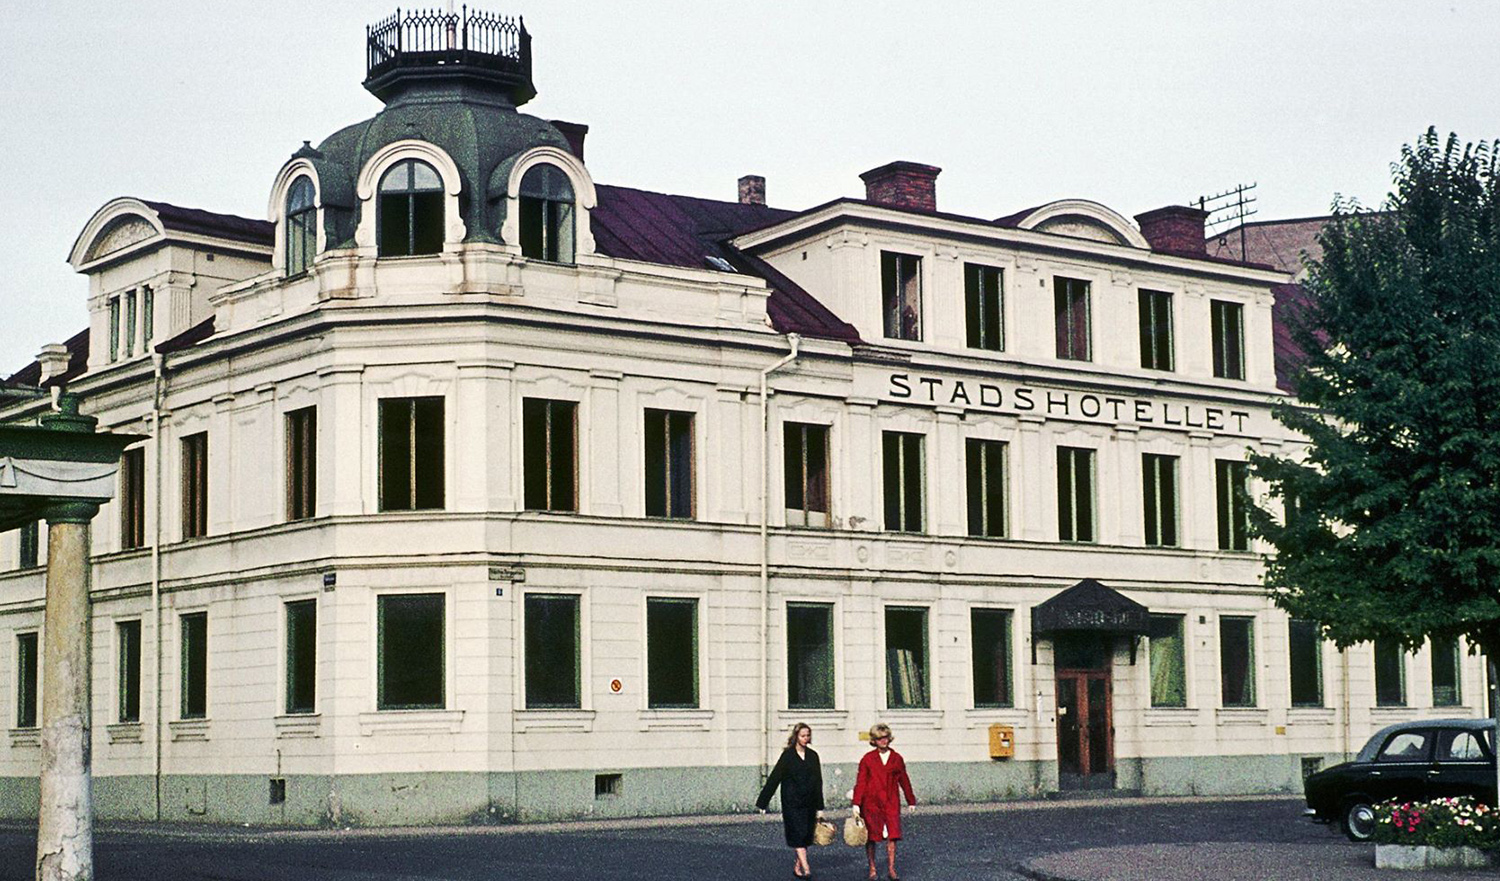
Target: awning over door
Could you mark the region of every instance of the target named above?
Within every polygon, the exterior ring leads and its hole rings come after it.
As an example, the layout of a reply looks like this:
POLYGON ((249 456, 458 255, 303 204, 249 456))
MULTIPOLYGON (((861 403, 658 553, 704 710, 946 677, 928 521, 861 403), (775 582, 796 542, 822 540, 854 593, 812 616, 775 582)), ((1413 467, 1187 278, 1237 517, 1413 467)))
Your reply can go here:
POLYGON ((1076 632, 1081 631, 1135 636, 1148 634, 1149 630, 1149 612, 1147 608, 1094 579, 1085 579, 1033 608, 1031 621, 1034 636, 1045 636, 1060 632, 1076 632))

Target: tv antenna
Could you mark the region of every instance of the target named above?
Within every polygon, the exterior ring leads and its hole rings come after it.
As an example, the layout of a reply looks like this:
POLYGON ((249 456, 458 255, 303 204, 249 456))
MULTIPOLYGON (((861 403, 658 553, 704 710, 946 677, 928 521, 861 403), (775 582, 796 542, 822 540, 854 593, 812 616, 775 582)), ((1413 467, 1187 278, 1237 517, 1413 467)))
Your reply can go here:
MULTIPOLYGON (((1245 224, 1248 218, 1259 212, 1254 206, 1258 199, 1253 193, 1257 185, 1253 182, 1249 184, 1239 184, 1223 192, 1209 196, 1201 196, 1194 202, 1200 210, 1207 211, 1206 225, 1214 235, 1237 224, 1239 229, 1240 245, 1240 261, 1248 261, 1245 224)), ((1221 245, 1225 237, 1220 235, 1221 245)))

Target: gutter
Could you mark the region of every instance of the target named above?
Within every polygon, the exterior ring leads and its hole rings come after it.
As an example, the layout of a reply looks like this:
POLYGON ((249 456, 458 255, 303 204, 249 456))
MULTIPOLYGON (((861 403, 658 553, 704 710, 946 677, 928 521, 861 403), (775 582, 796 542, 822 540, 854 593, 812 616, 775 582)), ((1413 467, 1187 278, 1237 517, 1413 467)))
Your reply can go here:
POLYGON ((163 506, 162 501, 163 482, 162 429, 161 424, 166 391, 165 356, 162 352, 152 352, 153 378, 153 398, 151 416, 151 434, 154 480, 152 496, 154 509, 151 555, 151 602, 153 622, 154 714, 152 730, 154 817, 158 823, 162 818, 163 713, 161 584, 162 580, 161 547, 163 506))
POLYGON ((768 644, 770 604, 769 589, 769 531, 770 439, 768 378, 770 374, 788 365, 799 356, 801 337, 795 333, 788 333, 787 338, 790 349, 789 353, 760 372, 759 383, 761 437, 760 462, 761 480, 760 547, 759 575, 761 615, 759 641, 761 653, 760 674, 760 699, 763 735, 760 769, 763 780, 769 772, 767 745, 770 741, 771 727, 771 711, 769 699, 769 665, 770 648, 768 644))

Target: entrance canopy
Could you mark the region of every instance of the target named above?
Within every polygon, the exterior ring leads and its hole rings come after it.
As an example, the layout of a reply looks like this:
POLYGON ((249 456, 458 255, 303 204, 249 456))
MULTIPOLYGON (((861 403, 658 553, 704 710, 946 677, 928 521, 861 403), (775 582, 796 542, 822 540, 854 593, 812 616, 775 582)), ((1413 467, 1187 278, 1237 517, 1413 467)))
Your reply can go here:
POLYGON ((1032 616, 1032 631, 1034 636, 1048 636, 1056 633, 1082 631, 1133 636, 1149 634, 1149 612, 1147 608, 1094 579, 1084 579, 1075 585, 1059 593, 1033 609, 1032 616))

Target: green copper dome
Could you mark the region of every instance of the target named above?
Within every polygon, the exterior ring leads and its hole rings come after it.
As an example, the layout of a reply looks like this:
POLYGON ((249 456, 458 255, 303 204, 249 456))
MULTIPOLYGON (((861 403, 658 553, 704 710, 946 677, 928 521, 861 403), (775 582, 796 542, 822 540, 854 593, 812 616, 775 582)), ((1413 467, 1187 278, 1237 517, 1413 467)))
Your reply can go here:
POLYGON ((393 142, 416 139, 443 150, 457 166, 461 180, 459 207, 467 232, 465 241, 496 241, 504 210, 504 176, 491 181, 496 168, 531 148, 544 145, 569 150, 569 142, 553 124, 515 109, 535 94, 530 75, 530 38, 521 23, 478 12, 459 15, 405 13, 370 27, 367 42, 369 48, 367 88, 387 105, 371 119, 341 129, 313 149, 305 147, 295 155, 308 158, 317 170, 321 186, 326 238, 329 248, 352 247, 362 208, 356 196, 356 178, 371 156, 393 142))

